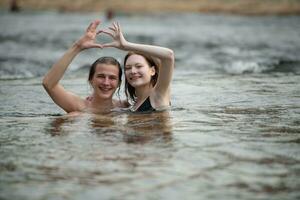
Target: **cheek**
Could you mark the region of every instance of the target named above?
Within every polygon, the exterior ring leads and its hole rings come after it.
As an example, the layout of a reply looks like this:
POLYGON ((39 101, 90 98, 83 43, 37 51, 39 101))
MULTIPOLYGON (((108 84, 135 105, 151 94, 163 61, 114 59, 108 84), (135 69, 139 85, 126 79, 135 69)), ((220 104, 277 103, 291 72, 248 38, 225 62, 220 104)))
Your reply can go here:
POLYGON ((147 77, 147 79, 151 79, 151 78, 153 75, 153 71, 150 69, 148 69, 145 73, 147 77))
POLYGON ((97 78, 93 78, 91 82, 92 85, 96 85, 100 83, 101 83, 101 79, 97 78))
POLYGON ((151 67, 144 69, 144 74, 146 74, 148 75, 146 76, 151 78, 151 76, 153 76, 155 72, 153 69, 154 68, 149 68, 151 67))
POLYGON ((125 71, 125 78, 127 79, 128 78, 130 73, 127 71, 125 71))
POLYGON ((112 82, 111 80, 111 85, 113 85, 116 89, 118 87, 119 83, 119 81, 117 80, 113 80, 112 82))

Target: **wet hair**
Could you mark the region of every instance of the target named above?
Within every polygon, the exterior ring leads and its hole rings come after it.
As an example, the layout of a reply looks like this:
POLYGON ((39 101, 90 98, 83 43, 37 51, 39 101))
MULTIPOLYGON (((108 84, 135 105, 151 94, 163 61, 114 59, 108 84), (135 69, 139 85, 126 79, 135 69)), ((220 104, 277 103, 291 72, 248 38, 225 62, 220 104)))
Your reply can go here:
MULTIPOLYGON (((144 57, 147 62, 149 66, 150 67, 154 67, 155 69, 155 74, 151 77, 150 84, 151 82, 152 86, 155 86, 157 81, 159 70, 159 69, 153 58, 149 56, 136 52, 132 52, 128 52, 124 59, 124 69, 127 61, 130 56, 135 55, 139 55, 143 57, 144 57)), ((135 88, 129 84, 125 77, 125 92, 127 100, 127 101, 131 100, 129 101, 135 102, 136 100, 135 88)))
POLYGON ((89 72, 88 81, 91 82, 95 73, 97 65, 100 64, 104 64, 117 66, 119 70, 118 79, 119 77, 118 90, 117 92, 119 97, 119 92, 122 79, 122 71, 121 64, 115 58, 111 57, 99 57, 91 66, 89 72))

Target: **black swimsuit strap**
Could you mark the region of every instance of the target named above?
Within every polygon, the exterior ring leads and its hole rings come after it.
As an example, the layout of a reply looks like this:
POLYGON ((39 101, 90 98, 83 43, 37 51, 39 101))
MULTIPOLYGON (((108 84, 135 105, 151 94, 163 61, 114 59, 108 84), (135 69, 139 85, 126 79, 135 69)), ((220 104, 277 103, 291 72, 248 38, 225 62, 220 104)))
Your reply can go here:
POLYGON ((155 110, 152 106, 150 101, 150 97, 148 97, 136 111, 137 112, 144 112, 151 111, 155 111, 155 110))

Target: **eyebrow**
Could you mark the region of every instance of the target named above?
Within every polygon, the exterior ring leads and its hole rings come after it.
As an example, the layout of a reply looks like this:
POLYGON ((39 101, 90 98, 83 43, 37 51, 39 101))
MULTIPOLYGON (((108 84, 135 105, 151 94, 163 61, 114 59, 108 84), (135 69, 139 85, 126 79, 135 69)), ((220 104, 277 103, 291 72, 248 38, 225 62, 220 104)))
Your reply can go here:
POLYGON ((117 77, 118 77, 118 75, 112 74, 100 73, 96 73, 96 75, 112 76, 117 77))

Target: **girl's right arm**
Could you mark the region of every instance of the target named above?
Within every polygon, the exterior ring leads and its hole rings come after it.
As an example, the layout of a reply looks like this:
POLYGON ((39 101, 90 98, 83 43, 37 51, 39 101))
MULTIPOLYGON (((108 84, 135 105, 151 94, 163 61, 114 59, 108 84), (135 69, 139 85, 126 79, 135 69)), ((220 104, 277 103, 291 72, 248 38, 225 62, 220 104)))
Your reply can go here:
POLYGON ((63 76, 66 70, 72 61, 82 50, 90 48, 102 48, 102 45, 95 43, 95 39, 97 35, 96 29, 100 22, 99 20, 94 20, 87 29, 84 36, 81 37, 76 43, 72 45, 72 47, 68 49, 66 53, 56 62, 45 76, 43 80, 43 85, 45 89, 49 95, 57 105, 67 112, 80 111, 85 108, 85 104, 83 99, 76 95, 64 89, 62 85, 59 84, 59 82, 63 76))

